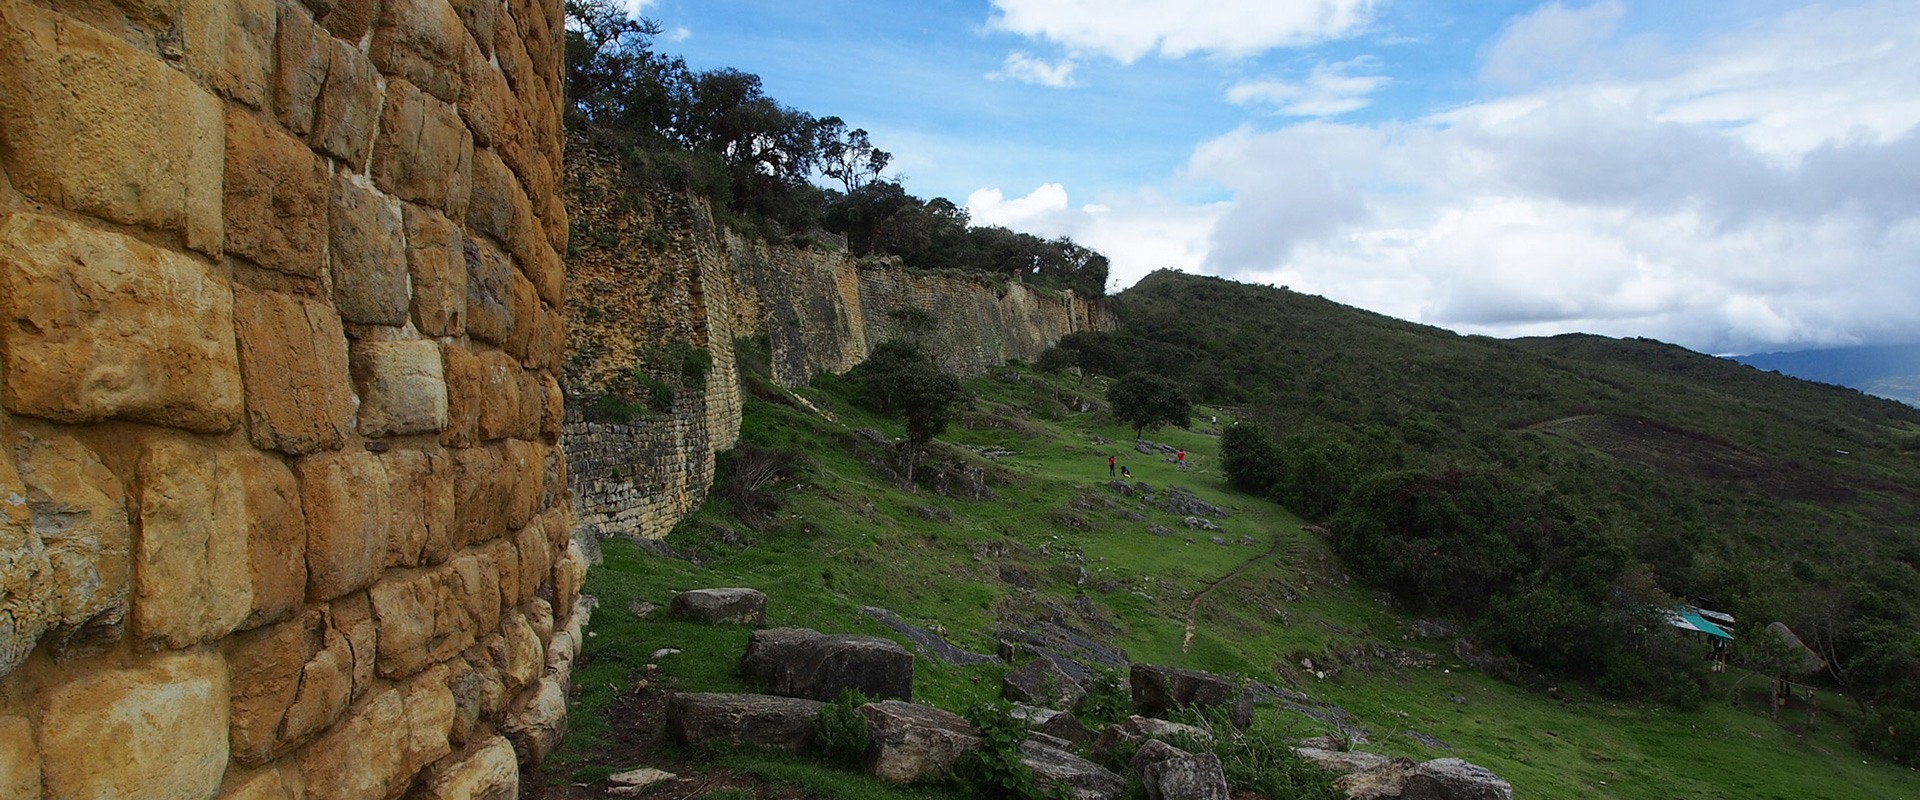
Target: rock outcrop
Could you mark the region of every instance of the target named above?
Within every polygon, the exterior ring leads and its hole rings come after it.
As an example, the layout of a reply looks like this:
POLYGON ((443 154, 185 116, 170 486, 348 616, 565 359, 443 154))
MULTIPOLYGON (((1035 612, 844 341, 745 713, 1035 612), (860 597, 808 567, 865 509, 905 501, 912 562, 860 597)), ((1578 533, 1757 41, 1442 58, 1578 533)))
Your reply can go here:
POLYGON ((750 681, 760 684, 771 694, 830 702, 838 699, 845 690, 856 690, 873 699, 912 700, 914 655, 890 640, 854 634, 823 634, 809 629, 777 628, 752 632, 742 660, 742 674, 750 681))

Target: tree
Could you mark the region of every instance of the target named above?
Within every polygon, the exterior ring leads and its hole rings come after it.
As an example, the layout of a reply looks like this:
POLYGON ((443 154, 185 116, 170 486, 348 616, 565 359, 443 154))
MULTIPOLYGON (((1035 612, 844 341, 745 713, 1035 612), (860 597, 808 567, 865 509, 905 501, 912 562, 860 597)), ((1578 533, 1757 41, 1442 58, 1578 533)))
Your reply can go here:
POLYGON ((907 434, 903 449, 906 456, 906 481, 911 484, 919 454, 927 443, 943 432, 967 396, 958 379, 942 370, 916 342, 906 339, 890 339, 881 343, 854 374, 869 406, 877 410, 899 414, 906 424, 907 434))
POLYGON ((1153 430, 1169 424, 1184 428, 1188 426, 1191 414, 1191 402, 1179 386, 1170 379, 1154 374, 1136 372, 1129 374, 1109 388, 1107 398, 1116 417, 1134 427, 1137 440, 1148 430, 1153 430))
POLYGON ((873 146, 866 130, 861 128, 847 129, 843 120, 831 115, 820 120, 816 132, 823 174, 840 182, 849 195, 860 187, 877 179, 891 160, 891 154, 873 146))

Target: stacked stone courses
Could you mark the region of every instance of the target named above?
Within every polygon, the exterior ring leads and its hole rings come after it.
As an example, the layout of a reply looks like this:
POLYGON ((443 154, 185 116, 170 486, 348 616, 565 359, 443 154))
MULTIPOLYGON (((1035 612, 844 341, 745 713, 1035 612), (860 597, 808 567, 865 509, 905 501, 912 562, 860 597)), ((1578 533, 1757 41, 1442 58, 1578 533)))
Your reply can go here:
POLYGON ((522 765, 543 759, 564 729, 566 687, 586 614, 561 438, 567 217, 562 200, 562 12, 559 0, 0 0, 0 798, 196 798, 299 800, 515 797, 522 765))

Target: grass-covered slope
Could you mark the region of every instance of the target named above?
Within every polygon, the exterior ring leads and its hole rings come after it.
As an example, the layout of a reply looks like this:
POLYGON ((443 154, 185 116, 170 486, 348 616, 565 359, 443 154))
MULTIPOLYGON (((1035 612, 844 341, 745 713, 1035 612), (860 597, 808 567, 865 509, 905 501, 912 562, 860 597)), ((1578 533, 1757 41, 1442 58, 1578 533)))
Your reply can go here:
MULTIPOLYGON (((860 611, 880 606, 973 652, 994 653, 997 627, 1053 622, 1125 650, 1133 660, 1226 672, 1304 691, 1318 702, 1305 708, 1365 728, 1371 750, 1422 759, 1457 755, 1511 779, 1521 798, 1835 798, 1920 796, 1920 785, 1908 771, 1852 752, 1843 736, 1855 713, 1843 697, 1823 695, 1818 729, 1803 732, 1804 709, 1790 708, 1788 726, 1771 723, 1758 713, 1757 679, 1737 671, 1720 679, 1716 700, 1689 714, 1602 700, 1569 685, 1558 700, 1484 676, 1455 657, 1453 637, 1421 638, 1413 623, 1340 567, 1319 533, 1276 504, 1235 492, 1224 481, 1209 417, 1228 428, 1237 419, 1216 408, 1199 409, 1195 428, 1147 434, 1190 453, 1195 469, 1181 474, 1164 455, 1146 456, 1129 447, 1130 430, 1096 408, 1105 383, 1010 368, 968 384, 976 397, 929 461, 947 492, 902 489, 869 428, 897 438, 899 426, 859 410, 845 381, 828 377, 798 392, 808 403, 786 402, 763 384, 747 408, 742 447, 730 459, 708 504, 666 540, 680 556, 651 555, 623 539, 605 543, 605 562, 589 571, 589 590, 602 601, 589 631, 568 740, 549 768, 557 783, 592 782, 612 771, 659 763, 680 771, 750 774, 818 797, 958 797, 949 787, 887 788, 855 774, 794 758, 735 753, 696 759, 651 745, 634 710, 660 689, 748 691, 735 669, 748 632, 667 620, 663 610, 675 591, 709 586, 753 586, 770 594, 770 623, 903 638, 860 611), (1156 491, 1179 485, 1232 513, 1210 532, 1109 489, 1105 459, 1111 453, 1156 491), (766 452, 792 454, 791 469, 757 470, 780 459, 766 452)), ((948 666, 919 655, 915 699, 958 710, 997 693, 1002 666, 948 666)), ((1329 732, 1327 722, 1269 707, 1262 722, 1306 736, 1329 732)))

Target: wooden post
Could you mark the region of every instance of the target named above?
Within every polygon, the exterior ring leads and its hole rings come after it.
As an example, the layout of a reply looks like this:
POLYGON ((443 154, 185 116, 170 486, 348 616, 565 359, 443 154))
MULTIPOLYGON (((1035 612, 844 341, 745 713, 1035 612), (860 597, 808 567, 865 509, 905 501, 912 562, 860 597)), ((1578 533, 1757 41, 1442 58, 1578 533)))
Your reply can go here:
POLYGON ((1817 706, 1815 693, 1810 687, 1806 694, 1807 709, 1806 712, 1806 727, 1809 731, 1814 729, 1816 725, 1816 718, 1817 706))
POLYGON ((1779 678, 1775 678, 1770 682, 1769 689, 1769 719, 1776 722, 1779 720, 1781 682, 1779 678))

